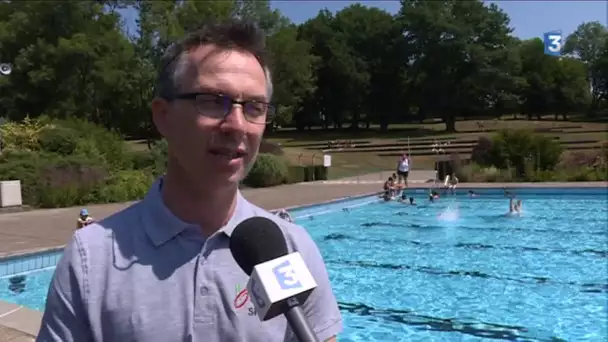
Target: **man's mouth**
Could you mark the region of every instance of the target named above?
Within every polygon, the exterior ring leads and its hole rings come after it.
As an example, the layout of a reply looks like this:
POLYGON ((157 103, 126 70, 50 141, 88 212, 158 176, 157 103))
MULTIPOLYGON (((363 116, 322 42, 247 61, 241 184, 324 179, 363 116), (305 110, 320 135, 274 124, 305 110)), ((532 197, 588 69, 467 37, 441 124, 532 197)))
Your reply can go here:
POLYGON ((214 155, 217 156, 226 158, 231 160, 235 159, 242 158, 246 155, 246 152, 242 149, 217 148, 213 149, 210 149, 209 152, 214 155))

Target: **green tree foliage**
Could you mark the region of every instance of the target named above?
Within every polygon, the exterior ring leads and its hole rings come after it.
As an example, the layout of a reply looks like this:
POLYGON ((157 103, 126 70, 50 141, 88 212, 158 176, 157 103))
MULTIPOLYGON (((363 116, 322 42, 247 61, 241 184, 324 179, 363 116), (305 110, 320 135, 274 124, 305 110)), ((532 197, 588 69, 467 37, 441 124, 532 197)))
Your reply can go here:
POLYGON ((267 33, 275 86, 274 100, 278 106, 277 126, 293 126, 302 130, 318 124, 325 127, 357 129, 377 123, 385 130, 390 124, 411 122, 431 118, 441 118, 452 132, 456 118, 487 117, 523 114, 531 119, 548 114, 561 118, 582 114, 597 116, 608 107, 607 67, 608 63, 608 30, 598 22, 583 23, 564 42, 565 57, 544 56, 542 41, 535 39, 521 41, 513 36, 508 15, 496 5, 480 1, 436 1, 402 0, 399 12, 394 15, 377 8, 354 4, 334 13, 324 9, 315 17, 300 25, 293 24, 277 10, 272 9, 269 1, 239 0, 222 1, 114 0, 110 1, 74 1, 68 2, 0 1, 0 62, 12 64, 13 73, 0 77, 0 116, 19 121, 27 117, 76 118, 92 122, 134 138, 157 138, 150 122, 149 109, 159 60, 166 47, 187 31, 206 21, 239 18, 255 20, 267 33), (127 27, 122 15, 137 13, 136 27, 127 27))

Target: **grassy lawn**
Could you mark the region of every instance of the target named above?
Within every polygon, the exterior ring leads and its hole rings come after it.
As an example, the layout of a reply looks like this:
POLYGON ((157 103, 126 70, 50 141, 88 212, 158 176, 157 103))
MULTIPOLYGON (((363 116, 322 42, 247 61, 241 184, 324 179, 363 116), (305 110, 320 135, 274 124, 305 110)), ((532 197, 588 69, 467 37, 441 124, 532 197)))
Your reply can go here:
POLYGON ((498 130, 507 128, 516 129, 532 129, 541 134, 558 139, 567 151, 590 151, 599 149, 602 142, 608 140, 608 123, 593 123, 545 120, 539 121, 515 120, 509 119, 504 120, 462 121, 456 123, 457 133, 446 133, 444 123, 430 123, 406 125, 392 125, 387 132, 380 132, 376 126, 359 132, 337 131, 326 131, 318 129, 312 131, 298 132, 294 130, 283 130, 269 135, 268 140, 279 143, 283 146, 287 157, 293 164, 322 164, 324 151, 328 148, 328 140, 350 140, 355 146, 338 150, 331 150, 327 153, 332 155, 331 178, 339 178, 395 169, 398 154, 404 151, 411 151, 414 169, 432 169, 436 160, 445 155, 431 151, 435 142, 445 143, 450 142, 450 146, 443 146, 445 154, 457 154, 463 159, 468 159, 475 143, 480 136, 490 136, 498 130), (481 128, 478 122, 484 123, 481 128))
MULTIPOLYGON (((267 134, 267 139, 272 142, 279 143, 283 146, 286 158, 293 164, 322 164, 325 152, 332 156, 331 178, 335 179, 395 169, 398 154, 408 150, 412 156, 413 169, 433 169, 436 160, 450 154, 458 154, 461 159, 468 159, 479 136, 489 136, 501 129, 532 129, 541 134, 558 139, 566 151, 590 151, 599 149, 602 142, 608 140, 608 123, 596 123, 572 121, 555 121, 548 117, 541 121, 513 120, 511 116, 498 120, 480 120, 460 121, 456 123, 457 133, 446 133, 444 124, 440 122, 430 122, 421 124, 391 125, 387 132, 382 132, 376 127, 372 126, 370 130, 353 131, 343 130, 342 131, 317 129, 301 132, 291 129, 285 129, 267 134), (324 152, 328 147, 328 142, 333 140, 350 141, 354 146, 341 149, 334 149, 324 152), (444 153, 432 152, 433 146, 435 142, 446 143, 450 146, 443 146, 444 153)), ((128 141, 130 148, 137 150, 147 149, 146 141, 128 141)))

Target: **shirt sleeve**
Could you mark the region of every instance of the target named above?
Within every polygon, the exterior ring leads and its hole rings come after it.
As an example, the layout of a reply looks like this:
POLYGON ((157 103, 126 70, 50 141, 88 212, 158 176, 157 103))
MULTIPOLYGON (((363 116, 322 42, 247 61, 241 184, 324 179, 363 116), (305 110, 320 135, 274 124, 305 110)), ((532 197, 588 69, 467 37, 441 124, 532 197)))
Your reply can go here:
POLYGON ((334 295, 325 264, 319 250, 307 233, 307 242, 300 251, 303 256, 310 271, 317 283, 317 286, 303 305, 304 312, 312 328, 317 335, 320 341, 325 341, 330 338, 339 334, 343 329, 343 324, 337 301, 334 295))
POLYGON ((58 263, 48 291, 47 299, 39 333, 36 342, 68 342, 75 341, 82 342, 94 340, 91 331, 84 304, 86 293, 86 275, 87 271, 86 257, 76 235, 66 247, 58 263))

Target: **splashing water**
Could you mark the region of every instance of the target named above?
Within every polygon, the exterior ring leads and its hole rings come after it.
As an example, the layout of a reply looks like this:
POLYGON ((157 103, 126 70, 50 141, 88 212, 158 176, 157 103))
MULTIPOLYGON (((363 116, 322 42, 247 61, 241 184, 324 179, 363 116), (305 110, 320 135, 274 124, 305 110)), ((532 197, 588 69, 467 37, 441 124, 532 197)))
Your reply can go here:
POLYGON ((451 222, 457 221, 459 218, 459 211, 457 206, 450 205, 445 209, 438 215, 438 219, 442 221, 451 222))

